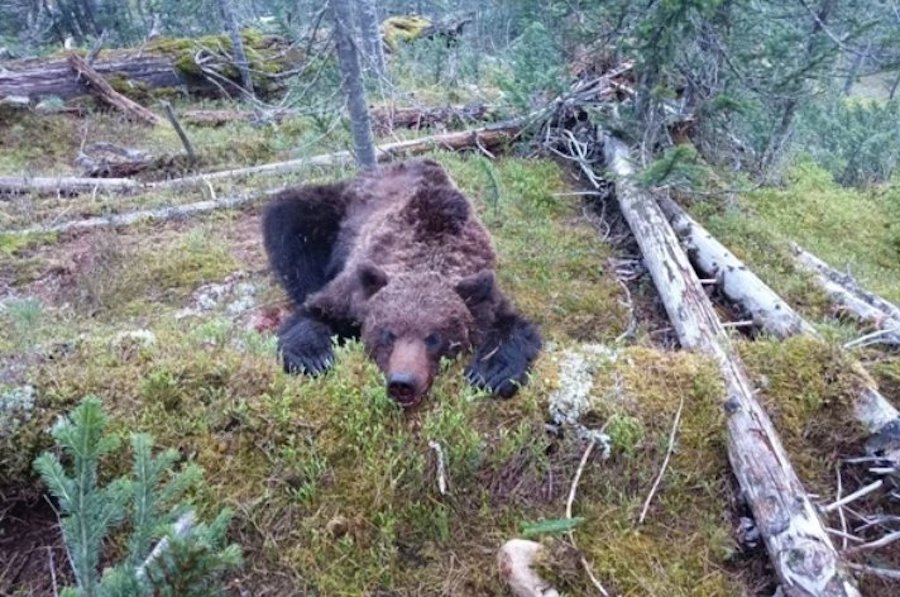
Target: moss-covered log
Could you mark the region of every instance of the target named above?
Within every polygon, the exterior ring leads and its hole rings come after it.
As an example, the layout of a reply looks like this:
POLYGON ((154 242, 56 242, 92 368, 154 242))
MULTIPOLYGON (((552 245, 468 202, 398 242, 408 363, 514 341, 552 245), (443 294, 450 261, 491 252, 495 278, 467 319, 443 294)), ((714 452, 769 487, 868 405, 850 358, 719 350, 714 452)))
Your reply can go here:
MULTIPOLYGON (((240 75, 231 58, 231 41, 224 35, 192 39, 160 38, 141 48, 109 50, 101 53, 92 66, 116 91, 139 101, 145 100, 156 91, 172 88, 203 96, 239 95, 240 75)), ((0 98, 12 96, 26 96, 34 100, 53 95, 67 100, 91 93, 84 81, 73 74, 66 55, 54 55, 49 57, 24 59, 5 63, 0 75, 0 98)), ((278 91, 286 73, 302 61, 299 53, 291 49, 284 38, 263 35, 247 30, 242 35, 254 80, 254 87, 264 94, 278 91)))

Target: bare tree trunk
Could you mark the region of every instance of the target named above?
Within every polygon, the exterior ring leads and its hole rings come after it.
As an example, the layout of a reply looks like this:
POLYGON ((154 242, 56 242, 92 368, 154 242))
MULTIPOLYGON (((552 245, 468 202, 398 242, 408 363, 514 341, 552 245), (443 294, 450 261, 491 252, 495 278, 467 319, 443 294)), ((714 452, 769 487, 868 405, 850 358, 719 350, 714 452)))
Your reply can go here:
POLYGON ((385 60, 381 33, 375 0, 356 0, 357 6, 357 14, 362 43, 364 49, 366 70, 380 77, 385 75, 385 60))
POLYGON ((335 27, 334 32, 342 79, 342 87, 346 98, 351 121, 351 130, 354 142, 354 150, 359 166, 366 169, 373 168, 376 164, 376 160, 373 137, 370 123, 365 92, 357 48, 352 35, 352 12, 349 0, 330 0, 330 10, 335 27))
POLYGON ((890 89, 889 94, 889 99, 892 100, 894 99, 897 91, 900 86, 900 73, 898 73, 893 82, 890 89))
POLYGON ((219 0, 219 5, 226 28, 230 36, 232 43, 234 62, 240 73, 243 88, 250 96, 254 95, 253 84, 249 68, 249 63, 247 59, 233 7, 232 0, 219 0))
POLYGON ((843 87, 843 93, 845 96, 849 95, 860 71, 871 48, 872 43, 871 38, 867 43, 864 51, 857 53, 853 60, 849 71, 845 79, 843 87))
POLYGON ((734 473, 751 510, 785 594, 793 596, 855 596, 859 594, 846 570, 795 471, 768 416, 756 399, 742 364, 665 216, 652 198, 640 192, 631 180, 633 172, 625 146, 617 140, 607 139, 605 150, 607 164, 620 178, 616 186, 621 210, 633 233, 683 348, 708 355, 718 367, 725 384, 724 409, 726 416, 728 456, 734 473))

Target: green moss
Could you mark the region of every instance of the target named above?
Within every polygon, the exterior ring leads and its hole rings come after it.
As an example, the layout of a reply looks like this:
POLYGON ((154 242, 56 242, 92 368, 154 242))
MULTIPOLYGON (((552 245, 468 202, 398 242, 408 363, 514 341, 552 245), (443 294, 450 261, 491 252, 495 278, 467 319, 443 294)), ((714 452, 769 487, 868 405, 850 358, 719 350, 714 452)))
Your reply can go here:
POLYGON ((44 245, 56 242, 58 234, 54 233, 23 235, 5 233, 0 233, 0 255, 8 257, 19 256, 26 250, 37 246, 44 245))
POLYGON ((397 51, 400 42, 407 42, 418 38, 425 29, 431 25, 431 21, 424 17, 417 15, 403 15, 390 17, 384 20, 381 26, 381 29, 385 42, 392 51, 397 51))
POLYGON ((551 161, 531 163, 524 160, 502 159, 486 165, 478 158, 462 158, 450 154, 439 157, 461 188, 477 200, 479 210, 491 233, 499 254, 498 273, 502 287, 516 297, 516 304, 539 324, 549 338, 560 339, 567 337, 585 340, 610 340, 623 332, 627 324, 627 314, 620 301, 622 291, 615 279, 605 271, 607 260, 611 255, 610 248, 597 240, 597 232, 579 217, 581 212, 577 201, 553 195, 565 189, 561 169, 551 161))
POLYGON ((811 491, 829 493, 833 482, 834 456, 865 439, 865 432, 855 421, 852 410, 854 391, 860 382, 853 373, 847 356, 837 346, 829 345, 808 337, 795 337, 782 342, 771 340, 739 343, 740 352, 759 391, 759 396, 771 418, 802 480, 807 483, 811 491))
MULTIPOLYGON (((229 240, 248 216, 211 220, 199 226, 146 226, 91 240, 90 247, 101 255, 76 283, 97 282, 98 310, 75 310, 89 334, 61 358, 42 360, 27 368, 24 381, 35 385, 47 420, 88 393, 100 396, 116 430, 151 431, 161 446, 174 447, 206 469, 210 485, 195 497, 202 511, 228 504, 236 509, 235 536, 254 565, 243 583, 282 592, 361 594, 388 591, 435 594, 449 587, 461 594, 502 595, 506 591, 493 565, 496 548, 519 533, 522 522, 561 518, 584 445, 567 432, 562 439, 546 433, 547 397, 560 384, 556 351, 546 350, 538 360, 530 382, 513 400, 494 400, 464 382, 465 359, 445 363, 428 400, 414 412, 402 412, 385 394, 382 376, 355 341, 338 348, 335 370, 316 378, 284 375, 274 354, 274 342, 222 316, 173 317, 195 285, 220 279, 238 267, 229 240), (157 343, 135 349, 112 341, 118 330, 149 327, 157 343), (442 448, 447 495, 438 491, 438 458, 433 442, 442 448)), ((720 407, 721 387, 712 368, 699 357, 634 348, 598 368, 591 421, 613 434, 615 447, 609 460, 590 459, 579 487, 574 509, 585 521, 574 530, 578 546, 605 584, 620 594, 735 594, 743 589, 729 556, 734 552, 725 515, 730 494, 720 407), (675 453, 643 526, 634 522, 665 456, 672 420, 683 397, 684 410, 675 453)), ((608 254, 589 227, 579 222, 577 204, 552 194, 566 189, 558 166, 548 162, 507 159, 485 165, 482 159, 437 154, 489 224, 499 253, 501 283, 514 302, 542 324, 546 336, 567 348, 580 338, 612 338, 625 327, 616 283, 602 267, 608 254)), ((550 564, 567 594, 588 594, 591 586, 569 554, 552 550, 550 564)), ((15 478, 21 480, 32 449, 43 448, 43 421, 20 439, 25 451, 12 453, 16 438, 0 450, 0 459, 16 458, 15 478)), ((261 271, 252 278, 262 296, 280 300, 283 295, 261 271)), ((244 242, 255 245, 251 270, 264 268, 256 235, 244 242)))
MULTIPOLYGON (((230 36, 224 34, 204 36, 197 38, 160 38, 147 45, 146 52, 173 56, 174 65, 177 71, 189 77, 201 77, 205 75, 196 61, 197 52, 210 52, 231 56, 232 46, 230 36)), ((245 29, 240 33, 251 72, 258 73, 277 74, 283 71, 287 66, 300 60, 302 56, 295 50, 287 49, 274 38, 252 29, 245 29)), ((239 81, 240 75, 235 65, 226 62, 217 66, 217 72, 234 81, 239 81)), ((265 77, 254 77, 254 85, 257 92, 274 90, 278 85, 265 77)))
POLYGON ((900 356, 893 354, 879 356, 878 360, 870 365, 870 370, 877 380, 880 389, 893 404, 900 404, 900 356))

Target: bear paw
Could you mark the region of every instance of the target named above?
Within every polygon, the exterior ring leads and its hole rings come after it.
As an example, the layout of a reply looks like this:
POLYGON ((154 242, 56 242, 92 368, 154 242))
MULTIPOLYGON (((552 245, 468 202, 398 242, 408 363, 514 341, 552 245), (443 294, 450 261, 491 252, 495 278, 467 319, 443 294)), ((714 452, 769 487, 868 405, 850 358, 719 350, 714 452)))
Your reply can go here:
POLYGON ((278 349, 282 357, 285 372, 292 374, 318 375, 330 368, 334 360, 334 355, 330 329, 326 324, 304 316, 289 319, 279 334, 278 349))
POLYGON ((541 339, 536 329, 528 322, 516 316, 503 325, 504 333, 496 333, 477 349, 473 360, 466 369, 466 379, 475 387, 486 389, 496 396, 503 398, 508 398, 514 395, 519 387, 524 384, 528 372, 540 349, 541 339))

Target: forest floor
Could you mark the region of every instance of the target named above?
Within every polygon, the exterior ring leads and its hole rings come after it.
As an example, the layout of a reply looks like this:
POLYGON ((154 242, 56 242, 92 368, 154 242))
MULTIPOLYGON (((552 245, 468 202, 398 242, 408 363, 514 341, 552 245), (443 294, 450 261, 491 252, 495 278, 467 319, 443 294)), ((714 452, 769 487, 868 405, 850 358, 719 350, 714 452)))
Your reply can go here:
MULTIPOLYGON (((145 431, 203 467, 206 481, 192 495, 202 514, 227 506, 235 511, 229 538, 243 546, 246 564, 229 580, 234 590, 257 595, 504 595, 494 556, 500 545, 541 520, 561 518, 586 444, 571 427, 549 428, 550 405, 581 401, 580 423, 612 438, 608 458, 596 449, 584 469, 574 503, 576 552, 562 535, 543 535, 550 552, 544 573, 566 595, 589 594, 592 589, 579 561, 580 552, 607 588, 621 595, 770 595, 775 587, 762 546, 740 530, 748 513, 738 497, 726 456, 720 384, 715 368, 701 357, 675 350, 664 312, 614 209, 586 207, 573 192, 582 188, 573 173, 551 160, 433 152, 477 208, 497 244, 500 283, 523 312, 540 326, 547 343, 529 384, 513 399, 499 402, 466 386, 462 361, 447 363, 427 400, 411 413, 399 410, 385 395, 380 375, 355 342, 340 348, 334 371, 315 379, 285 375, 276 358, 272 323, 288 305, 268 271, 259 231, 260 204, 172 221, 52 235, 0 234, 0 404, 21 400, 0 420, 0 594, 51 594, 50 565, 61 583, 71 576, 52 513, 30 465, 50 444, 48 425, 88 394, 100 397, 116 431, 145 431), (682 409, 674 454, 642 524, 636 522, 668 450, 673 418, 682 409), (447 493, 439 493, 437 458, 429 442, 439 443, 446 459, 447 493)), ((833 319, 821 292, 789 262, 788 241, 795 241, 890 300, 900 301, 900 244, 882 196, 900 192, 893 184, 863 192, 840 189, 812 164, 799 163, 788 173, 784 188, 754 191, 726 201, 695 202, 690 211, 823 332, 826 341, 735 337, 740 353, 806 487, 821 504, 834 500, 838 470, 845 493, 865 484, 864 469, 840 462, 862 453, 863 432, 849 421, 854 378, 839 344, 864 333, 857 325, 833 319)), ((154 152, 178 152, 178 138, 167 128, 151 132, 104 112, 86 115, 30 115, 0 122, 1 174, 64 174, 84 143, 109 141, 154 152)), ((192 191, 48 198, 20 196, 0 200, 0 227, 5 230, 145 207, 178 204, 255 189, 340 178, 349 170, 329 167, 281 177, 250 177, 192 191)), ((285 159, 341 147, 345 134, 299 118, 271 128, 239 124, 189 131, 207 170, 285 159)), ((900 353, 868 349, 858 352, 890 400, 900 405, 900 353)), ((107 457, 103 478, 128 470, 131 456, 125 451, 107 457)), ((889 595, 888 583, 866 579, 866 594, 889 595)), ((881 564, 900 566, 900 552, 877 551, 881 564)), ((104 559, 115 560, 122 542, 111 540, 104 559)), ((859 505, 900 515, 896 505, 859 505)))

